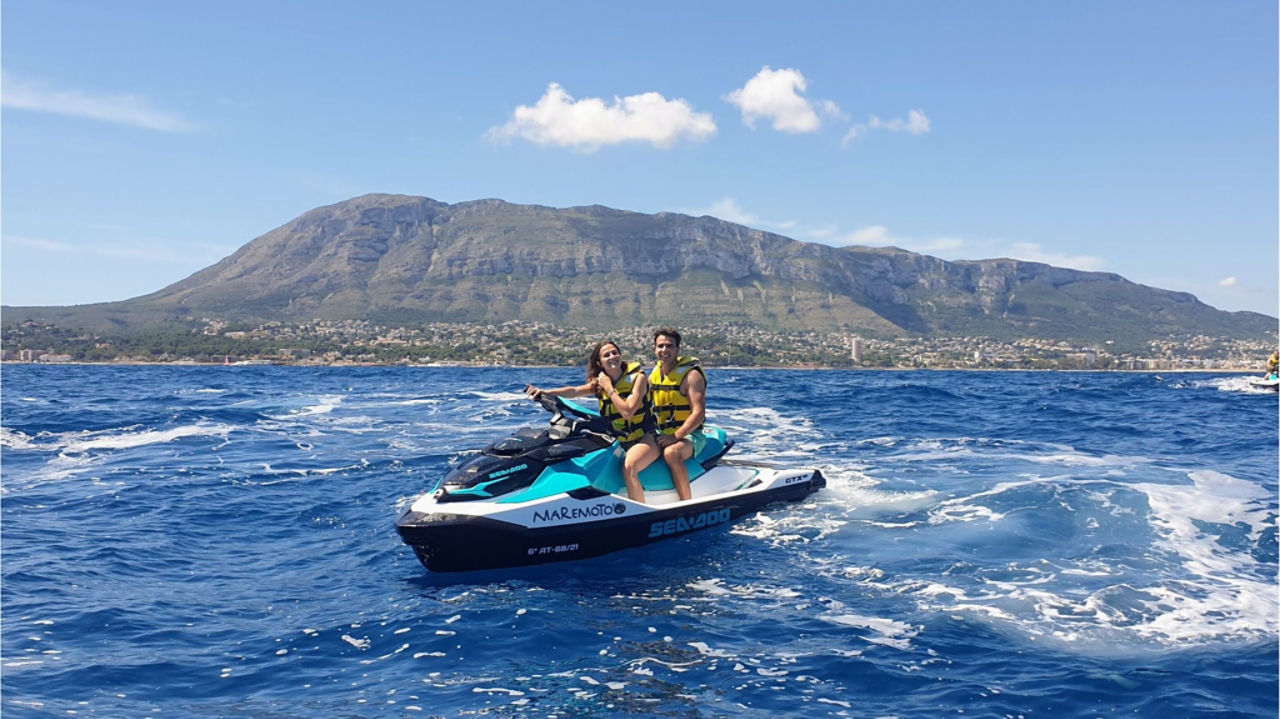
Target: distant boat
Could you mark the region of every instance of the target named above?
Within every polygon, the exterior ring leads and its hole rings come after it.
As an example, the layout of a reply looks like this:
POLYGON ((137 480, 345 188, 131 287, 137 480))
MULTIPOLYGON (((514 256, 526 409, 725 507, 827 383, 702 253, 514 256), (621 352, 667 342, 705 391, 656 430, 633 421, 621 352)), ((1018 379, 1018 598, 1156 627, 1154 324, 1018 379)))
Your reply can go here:
POLYGON ((270 365, 274 364, 273 360, 266 359, 251 359, 249 360, 242 360, 232 363, 233 366, 247 366, 270 365))

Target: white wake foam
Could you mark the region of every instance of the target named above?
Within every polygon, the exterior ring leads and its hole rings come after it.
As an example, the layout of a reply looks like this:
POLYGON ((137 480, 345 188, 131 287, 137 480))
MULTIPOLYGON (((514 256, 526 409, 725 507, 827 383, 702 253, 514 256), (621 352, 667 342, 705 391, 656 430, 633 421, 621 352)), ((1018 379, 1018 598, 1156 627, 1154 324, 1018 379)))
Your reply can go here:
POLYGON ((6 427, 0 426, 0 447, 12 449, 30 449, 36 447, 31 438, 23 432, 16 430, 12 430, 6 427))
MULTIPOLYGON (((1150 542, 1139 567, 1111 563, 1082 548, 1062 547, 1063 551, 1039 560, 1014 560, 1004 567, 931 579, 887 580, 884 590, 916 596, 925 608, 973 617, 1015 633, 1085 651, 1118 651, 1151 644, 1174 647, 1229 641, 1274 638, 1280 628, 1280 607, 1273 575, 1250 551, 1277 520, 1266 489, 1211 469, 1188 472, 1189 483, 1127 483, 1097 478, 1051 477, 1007 481, 964 497, 945 499, 929 510, 930 523, 983 522, 998 530, 1009 515, 1001 510, 1000 496, 1035 484, 1048 485, 1057 497, 1074 490, 1061 509, 1075 514, 1093 511, 1105 519, 1146 522, 1150 536, 1132 535, 1132 541, 1150 542), (1113 501, 1117 495, 1130 498, 1125 507, 1113 501), (1146 515, 1132 516, 1145 503, 1146 515)), ((1099 529, 1096 519, 1077 532, 1099 529)))
POLYGON ((61 441, 55 444, 56 448, 67 454, 77 454, 97 450, 111 450, 130 449, 149 445, 166 443, 189 437, 215 436, 224 437, 234 429, 231 425, 200 422, 192 425, 187 425, 161 430, 144 429, 133 431, 110 430, 98 432, 88 432, 72 433, 61 436, 61 441))
POLYGON ((1249 376, 1245 375, 1204 380, 1196 380, 1189 383, 1193 388, 1213 388, 1219 391, 1258 394, 1275 394, 1273 389, 1255 386, 1251 383, 1262 376, 1249 376))

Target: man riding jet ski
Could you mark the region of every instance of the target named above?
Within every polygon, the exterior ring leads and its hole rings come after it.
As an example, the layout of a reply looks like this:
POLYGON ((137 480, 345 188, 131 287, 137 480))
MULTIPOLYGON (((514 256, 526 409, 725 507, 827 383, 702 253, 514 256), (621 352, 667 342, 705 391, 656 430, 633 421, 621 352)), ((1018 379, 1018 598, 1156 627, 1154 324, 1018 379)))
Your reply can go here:
POLYGON ((397 520, 397 531, 429 571, 444 572, 512 567, 592 557, 713 526, 727 524, 772 502, 799 500, 825 486, 825 477, 816 469, 785 470, 720 462, 733 443, 720 428, 703 426, 704 441, 686 461, 692 497, 682 500, 678 497, 666 462, 655 462, 639 473, 645 502, 628 499, 623 471, 624 450, 608 433, 610 419, 593 410, 544 393, 537 401, 553 415, 546 429, 526 427, 498 441, 445 475, 434 492, 416 498, 397 520))

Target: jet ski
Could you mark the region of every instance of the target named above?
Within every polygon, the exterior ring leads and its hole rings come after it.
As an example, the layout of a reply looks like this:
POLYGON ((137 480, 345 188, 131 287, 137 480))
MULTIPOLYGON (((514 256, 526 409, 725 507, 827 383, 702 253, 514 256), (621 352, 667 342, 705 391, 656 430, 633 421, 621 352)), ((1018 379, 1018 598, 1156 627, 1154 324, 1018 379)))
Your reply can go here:
POLYGON ((1280 376, 1274 373, 1270 373, 1262 378, 1249 379, 1249 384, 1254 388, 1272 391, 1280 391, 1280 376))
POLYGON ((644 504, 627 498, 622 469, 624 451, 607 433, 607 420, 593 410, 544 393, 538 402, 552 414, 547 428, 525 427, 495 442, 444 475, 433 491, 415 498, 396 521, 397 532, 430 572, 450 572, 516 567, 593 557, 712 527, 726 525, 773 502, 799 500, 827 485, 818 469, 781 469, 733 463, 722 459, 734 443, 721 428, 703 426, 705 445, 686 462, 691 482, 691 499, 679 500, 665 462, 659 459, 639 474, 646 493, 644 504))

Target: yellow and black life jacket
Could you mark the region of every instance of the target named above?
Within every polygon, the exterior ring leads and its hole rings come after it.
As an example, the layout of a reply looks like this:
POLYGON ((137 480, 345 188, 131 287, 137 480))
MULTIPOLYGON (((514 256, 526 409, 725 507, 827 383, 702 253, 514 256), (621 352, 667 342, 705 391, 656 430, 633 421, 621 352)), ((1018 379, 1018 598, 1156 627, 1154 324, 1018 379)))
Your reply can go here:
MULTIPOLYGON (((600 415, 610 420, 611 426, 610 433, 621 442, 632 442, 640 439, 651 426, 647 401, 641 404, 630 420, 621 415, 608 397, 599 398, 600 415)), ((629 397, 641 372, 641 365, 637 362, 630 362, 625 367, 622 375, 613 385, 621 398, 625 399, 629 397)))
POLYGON ((658 430, 664 434, 673 434, 691 414, 692 407, 687 396, 681 393, 679 389, 685 377, 693 370, 702 371, 698 358, 679 357, 671 375, 663 376, 661 364, 654 367, 650 374, 650 406, 655 418, 658 430))

